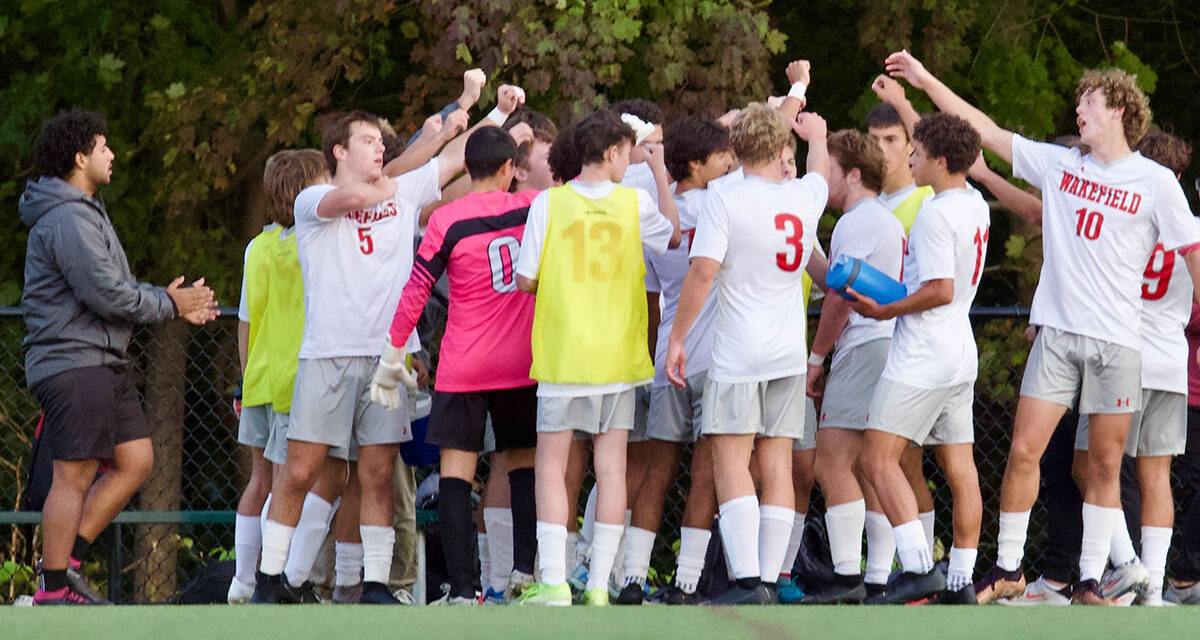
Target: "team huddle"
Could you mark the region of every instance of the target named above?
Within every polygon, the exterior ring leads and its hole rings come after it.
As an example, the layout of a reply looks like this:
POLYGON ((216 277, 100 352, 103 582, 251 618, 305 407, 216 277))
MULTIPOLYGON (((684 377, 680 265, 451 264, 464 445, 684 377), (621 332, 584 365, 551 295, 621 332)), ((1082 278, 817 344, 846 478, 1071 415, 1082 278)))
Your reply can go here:
POLYGON ((1184 336, 1200 274, 1200 233, 1176 174, 1157 154, 1179 140, 1148 130, 1150 107, 1132 77, 1116 70, 1087 72, 1078 86, 1078 145, 1043 144, 1005 130, 950 91, 907 52, 897 52, 872 86, 881 100, 859 130, 828 131, 820 115, 804 111, 811 70, 804 60, 787 65, 791 92, 714 118, 672 118, 646 99, 613 103, 564 128, 525 107, 520 87, 500 86, 496 109, 469 129, 468 114, 485 82, 479 69, 465 73, 463 95, 426 123, 406 146, 377 116, 356 110, 329 120, 320 150, 284 150, 268 159, 264 177, 271 222, 246 249, 239 336, 243 373, 239 438, 254 460, 235 524, 237 571, 227 594, 231 603, 315 602, 309 578, 326 535, 334 537, 335 602, 398 604, 389 580, 396 540, 393 513, 398 445, 411 439, 417 388, 435 379, 426 441, 441 448, 437 508, 449 587, 440 604, 514 603, 527 605, 690 604, 986 603, 991 602, 1162 603, 1174 512, 1169 483, 1171 457, 1185 452, 1189 353, 1184 336), (979 359, 969 313, 985 270, 990 207, 968 177, 1043 228, 1044 261, 1029 321, 1038 329, 1024 374, 1000 499, 998 554, 989 572, 976 572, 983 507, 974 455, 974 391, 979 359), (1076 584, 1026 579, 1022 562, 1043 452, 1060 419, 1072 408, 1084 416, 1076 443, 1083 525, 1076 584), (668 490, 690 445, 691 469, 673 584, 651 595, 646 577, 668 490), (793 575, 813 485, 822 490, 833 577, 818 584, 793 575), (948 566, 934 566, 934 503, 922 471, 923 448, 931 448, 953 498, 948 566), (1120 505, 1119 471, 1123 454, 1136 455, 1143 502, 1141 556, 1135 553, 1120 505), (433 373, 421 361, 417 324, 444 279, 449 308, 433 373), (698 590, 713 530, 719 534, 731 583, 710 598, 698 590), (993 151, 1041 193, 1041 201, 988 171, 980 149, 993 151), (489 480, 477 520, 471 496, 478 456, 491 452, 489 480), (925 92, 941 111, 918 115, 897 79, 925 92), (807 322, 810 284, 826 292, 811 346, 807 322), (816 234, 825 210, 841 210, 826 252, 816 234), (596 482, 581 520, 576 511, 590 454, 596 482), (870 288, 868 274, 898 283, 900 295, 886 298, 870 288), (797 136, 808 146, 802 170, 796 163, 797 136), (852 270, 841 287, 826 288, 842 268, 852 270))

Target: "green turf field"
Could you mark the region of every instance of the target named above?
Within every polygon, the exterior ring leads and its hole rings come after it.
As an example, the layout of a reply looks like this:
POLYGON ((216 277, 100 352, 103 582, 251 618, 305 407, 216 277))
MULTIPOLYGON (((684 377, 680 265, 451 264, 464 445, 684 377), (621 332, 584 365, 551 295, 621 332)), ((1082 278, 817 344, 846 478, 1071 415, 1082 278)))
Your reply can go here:
POLYGON ((130 640, 134 639, 179 640, 226 638, 257 640, 351 639, 356 640, 390 640, 461 639, 496 640, 546 638, 578 639, 601 638, 680 640, 763 638, 773 640, 822 639, 870 640, 956 638, 991 640, 1014 638, 1025 640, 1084 638, 1099 640, 1134 638, 1183 639, 1200 637, 1200 607, 1140 608, 1071 608, 1047 607, 1014 609, 1002 607, 815 607, 670 608, 662 606, 550 609, 514 607, 444 608, 312 606, 128 606, 97 608, 0 608, 0 639, 130 640))

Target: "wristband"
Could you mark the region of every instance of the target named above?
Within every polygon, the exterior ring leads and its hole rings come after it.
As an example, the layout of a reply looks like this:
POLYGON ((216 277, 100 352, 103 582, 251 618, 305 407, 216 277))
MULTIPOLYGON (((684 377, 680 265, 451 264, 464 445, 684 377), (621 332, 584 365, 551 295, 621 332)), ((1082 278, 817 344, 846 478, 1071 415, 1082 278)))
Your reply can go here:
POLYGON ((810 353, 807 363, 811 366, 823 366, 823 365, 827 356, 814 353, 810 353))
POLYGON ((505 113, 497 106, 485 117, 494 122, 499 126, 502 126, 506 121, 509 115, 505 113))
POLYGON ((807 85, 801 81, 799 81, 792 84, 791 88, 786 96, 804 100, 805 97, 807 85))

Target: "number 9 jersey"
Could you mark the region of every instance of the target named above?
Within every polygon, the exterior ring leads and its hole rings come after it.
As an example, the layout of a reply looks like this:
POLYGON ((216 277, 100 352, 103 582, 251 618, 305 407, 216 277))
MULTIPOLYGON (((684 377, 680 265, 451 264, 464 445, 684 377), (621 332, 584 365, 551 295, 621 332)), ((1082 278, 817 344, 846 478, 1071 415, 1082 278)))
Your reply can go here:
POLYGON ((1012 136, 1013 174, 1042 190, 1043 251, 1044 260, 1031 311, 1031 324, 1051 327, 1141 350, 1141 285, 1148 258, 1158 242, 1168 251, 1200 242, 1200 232, 1191 215, 1183 190, 1170 170, 1134 152, 1105 165, 1072 149, 1012 136))
POLYGON ((752 175, 710 191, 707 205, 700 213, 690 257, 715 259, 721 265, 716 277, 717 305, 710 380, 724 383, 759 382, 807 373, 806 312, 801 277, 813 251, 817 225, 828 198, 828 184, 820 174, 810 173, 799 179, 776 182, 752 175))

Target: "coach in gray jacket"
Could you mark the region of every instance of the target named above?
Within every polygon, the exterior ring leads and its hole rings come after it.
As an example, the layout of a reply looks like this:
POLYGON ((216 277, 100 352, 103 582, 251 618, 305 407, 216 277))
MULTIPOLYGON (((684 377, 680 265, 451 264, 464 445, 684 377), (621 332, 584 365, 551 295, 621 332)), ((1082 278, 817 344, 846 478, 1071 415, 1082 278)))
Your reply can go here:
POLYGON ((98 113, 74 109, 46 121, 36 144, 36 178, 29 180, 19 203, 20 218, 29 228, 22 303, 26 324, 26 380, 43 408, 42 440, 53 458, 53 481, 43 509, 43 537, 41 579, 33 604, 93 604, 106 602, 89 589, 78 568, 92 540, 111 522, 145 480, 154 463, 150 432, 133 379, 127 370, 127 349, 133 325, 160 322, 179 317, 200 325, 218 315, 212 291, 201 280, 186 288, 182 276, 164 288, 136 282, 97 188, 110 182, 114 155, 107 145, 105 119, 98 113), (109 466, 98 481, 96 474, 102 461, 109 466))

